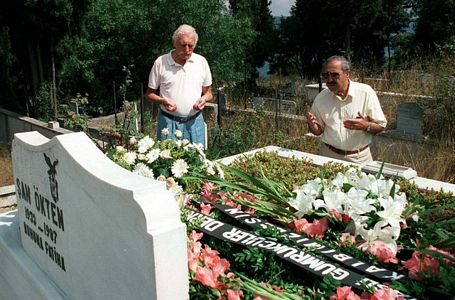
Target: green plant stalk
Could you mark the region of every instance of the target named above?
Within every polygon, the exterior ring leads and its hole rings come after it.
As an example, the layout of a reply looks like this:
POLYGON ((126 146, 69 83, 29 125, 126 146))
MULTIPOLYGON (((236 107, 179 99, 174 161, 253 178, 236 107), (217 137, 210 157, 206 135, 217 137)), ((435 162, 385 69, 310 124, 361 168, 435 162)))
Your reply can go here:
POLYGON ((261 285, 255 281, 250 279, 247 277, 239 273, 235 273, 236 277, 238 277, 242 279, 241 284, 242 287, 246 289, 250 290, 259 295, 262 296, 266 297, 271 300, 301 300, 302 298, 298 296, 284 292, 278 292, 272 289, 270 289, 265 286, 261 285))
POLYGON ((238 198, 234 200, 242 205, 249 207, 261 212, 271 217, 284 224, 288 224, 297 217, 293 213, 282 207, 266 201, 258 200, 254 202, 243 200, 238 198))

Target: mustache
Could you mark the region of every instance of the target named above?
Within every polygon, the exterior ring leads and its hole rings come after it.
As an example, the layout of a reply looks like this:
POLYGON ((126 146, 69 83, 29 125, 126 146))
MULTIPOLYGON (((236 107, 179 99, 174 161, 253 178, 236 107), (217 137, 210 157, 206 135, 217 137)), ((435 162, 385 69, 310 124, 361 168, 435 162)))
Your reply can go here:
POLYGON ((331 81, 327 82, 327 84, 336 84, 336 82, 334 81, 331 81))

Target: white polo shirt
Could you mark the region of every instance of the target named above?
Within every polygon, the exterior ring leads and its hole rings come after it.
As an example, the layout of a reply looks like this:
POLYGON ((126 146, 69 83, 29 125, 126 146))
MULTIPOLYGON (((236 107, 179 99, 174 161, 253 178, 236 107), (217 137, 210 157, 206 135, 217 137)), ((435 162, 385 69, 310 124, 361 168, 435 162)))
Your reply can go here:
POLYGON ((385 128, 387 121, 381 107, 377 96, 374 90, 368 85, 361 83, 350 81, 348 94, 344 100, 326 88, 317 95, 312 106, 312 110, 318 123, 325 129, 321 138, 323 142, 339 149, 349 151, 359 149, 367 145, 371 144, 373 135, 365 131, 359 130, 351 130, 344 127, 343 121, 347 119, 356 118, 359 112, 364 116, 368 116, 370 121, 380 125, 385 128))
MULTIPOLYGON (((203 56, 193 53, 184 66, 177 63, 172 58, 171 52, 158 57, 155 61, 150 73, 148 87, 155 90, 160 89, 160 95, 165 98, 173 102, 177 105, 177 110, 169 113, 178 116, 187 117, 195 114, 199 111, 193 109, 193 104, 201 97, 202 91, 202 87, 206 87, 212 85, 212 78, 209 66, 207 61, 203 56)), ((162 104, 161 109, 166 110, 162 104)))

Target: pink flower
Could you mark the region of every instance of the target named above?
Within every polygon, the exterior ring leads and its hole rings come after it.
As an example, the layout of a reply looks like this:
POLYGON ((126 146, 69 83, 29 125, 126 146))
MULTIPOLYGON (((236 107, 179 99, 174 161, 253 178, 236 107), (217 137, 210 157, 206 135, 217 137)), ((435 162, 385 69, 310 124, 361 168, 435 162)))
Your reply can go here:
POLYGON ((398 294, 397 291, 387 287, 384 288, 376 290, 372 296, 371 296, 370 300, 404 300, 404 298, 403 296, 398 294))
POLYGON ((230 266, 229 262, 225 259, 220 258, 218 251, 212 249, 205 244, 203 248, 199 241, 202 237, 204 235, 193 230, 189 235, 187 251, 188 255, 188 267, 192 272, 189 274, 193 275, 193 280, 199 282, 207 287, 215 289, 219 291, 221 296, 226 296, 219 299, 236 300, 243 296, 243 291, 232 289, 233 284, 236 280, 232 272, 225 274, 230 266))
POLYGON ((193 272, 195 272, 199 264, 199 259, 198 255, 196 255, 192 252, 189 251, 188 254, 188 268, 193 272))
POLYGON ((191 242, 195 242, 199 240, 203 237, 203 232, 199 233, 194 230, 192 230, 192 232, 190 234, 189 239, 191 242))
POLYGON ((206 265, 211 266, 211 267, 215 265, 217 260, 219 259, 218 254, 219 256, 219 252, 215 250, 212 250, 209 246, 205 245, 205 246, 201 251, 201 260, 205 266, 206 265))
POLYGON ((246 213, 252 215, 254 215, 255 211, 255 209, 249 207, 248 206, 245 210, 246 213))
POLYGON ((215 203, 214 202, 217 197, 217 195, 212 192, 214 187, 214 184, 210 182, 205 182, 202 186, 202 190, 200 196, 201 194, 202 199, 211 203, 215 203))
MULTIPOLYGON (((423 254, 418 251, 414 251, 410 259, 402 262, 403 266, 409 270, 409 277, 413 279, 420 280, 422 275, 439 277, 439 260, 429 255, 423 254)), ((436 251, 440 253, 454 257, 452 254, 446 251, 442 250, 430 245, 427 249, 430 250, 436 251)), ((451 264, 451 261, 447 259, 443 259, 445 264, 451 264)))
POLYGON ((310 237, 320 238, 319 239, 323 238, 325 232, 328 228, 328 221, 325 217, 319 220, 315 219, 313 223, 309 223, 305 218, 294 220, 290 225, 290 227, 294 228, 294 231, 298 233, 303 232, 310 237))
POLYGON ((351 233, 342 233, 340 239, 339 245, 342 246, 347 247, 345 246, 350 246, 354 245, 356 241, 355 236, 350 234, 351 233))
POLYGON ((244 200, 251 202, 257 202, 256 198, 253 196, 244 192, 239 192, 235 194, 235 197, 238 198, 242 198, 244 200))
POLYGON ((205 286, 213 288, 218 289, 219 285, 218 279, 218 275, 214 273, 211 269, 203 267, 198 267, 195 273, 194 280, 197 281, 201 282, 205 286))
POLYGON ((237 290, 227 289, 225 293, 227 296, 228 300, 236 300, 241 299, 241 298, 243 295, 243 291, 241 290, 237 290))
POLYGON ((241 205, 230 199, 228 200, 223 204, 225 204, 233 208, 236 208, 240 210, 242 209, 241 205))
POLYGON ((211 210, 213 209, 213 206, 209 204, 207 204, 201 203, 200 205, 201 209, 201 213, 206 214, 204 215, 209 215, 211 210))
POLYGON ((329 212, 331 217, 334 219, 344 223, 348 223, 350 222, 350 218, 349 216, 338 211, 334 209, 329 212))
POLYGON ((360 300, 360 297, 354 293, 351 289, 351 286, 344 286, 342 287, 338 287, 335 292, 335 294, 330 297, 330 300, 360 300))
POLYGON ((377 240, 370 245, 365 249, 365 252, 368 252, 372 254, 380 261, 386 263, 398 263, 398 259, 396 257, 394 252, 382 242, 377 240))
POLYGON ((310 223, 304 218, 299 219, 293 220, 290 224, 289 222, 289 227, 291 228, 297 233, 303 232, 304 228, 310 223))
POLYGON ((422 267, 421 266, 421 262, 419 257, 419 253, 418 251, 414 251, 411 258, 409 260, 405 261, 402 262, 403 266, 409 270, 409 277, 416 280, 419 280, 420 278, 418 274, 420 271, 422 267))
POLYGON ((225 272, 229 269, 230 265, 230 263, 225 259, 219 259, 213 264, 212 268, 215 273, 221 275, 221 276, 225 276, 225 272))

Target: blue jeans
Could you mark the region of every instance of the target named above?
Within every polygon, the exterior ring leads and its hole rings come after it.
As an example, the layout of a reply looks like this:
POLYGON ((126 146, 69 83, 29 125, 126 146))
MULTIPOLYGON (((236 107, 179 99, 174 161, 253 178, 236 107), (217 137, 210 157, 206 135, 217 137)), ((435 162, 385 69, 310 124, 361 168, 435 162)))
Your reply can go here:
POLYGON ((177 139, 175 136, 175 131, 179 129, 182 133, 182 138, 188 140, 194 144, 202 144, 202 146, 205 146, 205 125, 204 120, 202 112, 195 118, 186 122, 179 122, 172 119, 160 113, 159 114, 158 120, 157 135, 157 140, 164 140, 169 138, 173 139, 177 139), (162 134, 162 130, 167 127, 169 131, 169 135, 165 136, 162 134))

